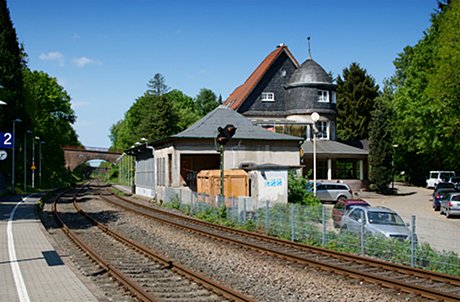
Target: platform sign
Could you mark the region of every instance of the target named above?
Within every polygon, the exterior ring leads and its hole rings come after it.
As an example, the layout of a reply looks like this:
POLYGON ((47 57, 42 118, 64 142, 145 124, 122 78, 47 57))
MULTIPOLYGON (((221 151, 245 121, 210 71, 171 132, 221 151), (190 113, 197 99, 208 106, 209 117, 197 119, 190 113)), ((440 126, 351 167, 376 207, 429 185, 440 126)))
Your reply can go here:
POLYGON ((13 134, 8 132, 0 132, 0 148, 14 148, 14 141, 13 134))

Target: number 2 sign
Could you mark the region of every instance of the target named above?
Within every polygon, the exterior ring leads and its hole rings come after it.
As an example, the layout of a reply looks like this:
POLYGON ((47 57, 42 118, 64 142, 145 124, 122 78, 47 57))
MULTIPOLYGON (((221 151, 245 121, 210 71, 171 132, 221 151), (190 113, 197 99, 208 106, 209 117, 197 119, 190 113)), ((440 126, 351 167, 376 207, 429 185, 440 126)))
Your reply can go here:
POLYGON ((13 134, 8 132, 0 132, 0 148, 13 148, 14 146, 14 141, 13 134))

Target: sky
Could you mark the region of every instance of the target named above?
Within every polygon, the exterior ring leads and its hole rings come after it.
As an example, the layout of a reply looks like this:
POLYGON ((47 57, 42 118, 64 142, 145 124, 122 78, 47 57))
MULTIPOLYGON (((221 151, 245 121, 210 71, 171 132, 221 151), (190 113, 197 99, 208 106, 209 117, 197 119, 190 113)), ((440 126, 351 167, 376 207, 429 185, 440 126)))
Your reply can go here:
POLYGON ((383 80, 395 74, 393 62, 407 45, 415 45, 430 26, 430 17, 437 7, 437 0, 204 0, 6 0, 18 38, 28 56, 28 65, 31 70, 40 70, 56 78, 70 96, 77 119, 74 127, 82 144, 89 147, 110 148, 110 127, 123 118, 127 110, 147 89, 146 83, 157 73, 163 74, 170 89, 177 89, 195 98, 201 88, 209 88, 225 100, 231 92, 245 81, 263 59, 281 43, 285 43, 300 64, 308 57, 307 37, 311 37, 311 57, 328 72, 339 75, 355 61, 382 87, 383 80))

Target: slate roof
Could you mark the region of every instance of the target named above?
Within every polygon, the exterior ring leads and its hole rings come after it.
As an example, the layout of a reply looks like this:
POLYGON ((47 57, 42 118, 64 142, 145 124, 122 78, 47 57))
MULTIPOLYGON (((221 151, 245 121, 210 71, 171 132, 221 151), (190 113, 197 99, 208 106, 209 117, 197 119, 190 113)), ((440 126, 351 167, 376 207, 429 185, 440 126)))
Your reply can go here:
POLYGON ((332 85, 331 79, 324 69, 316 62, 309 57, 301 66, 301 67, 294 72, 291 77, 287 86, 296 86, 308 84, 328 84, 332 85))
POLYGON ((285 52, 297 68, 301 66, 299 64, 289 50, 286 45, 281 44, 265 58, 249 77, 244 83, 235 89, 225 101, 224 104, 228 106, 234 110, 238 109, 257 85, 268 70, 280 55, 285 52))
MULTIPOLYGON (((336 158, 342 156, 350 157, 351 156, 366 158, 368 154, 368 151, 341 143, 336 141, 326 140, 316 140, 316 152, 319 157, 324 156, 328 156, 335 155, 332 157, 336 158)), ((313 154, 313 141, 305 141, 301 146, 304 152, 304 153, 313 154)))
POLYGON ((218 132, 217 128, 226 126, 228 124, 233 124, 237 129, 233 139, 264 140, 303 141, 303 138, 271 132, 261 127, 253 125, 252 122, 240 114, 224 105, 220 105, 194 124, 185 130, 175 135, 171 136, 171 138, 179 138, 208 139, 217 137, 218 132))

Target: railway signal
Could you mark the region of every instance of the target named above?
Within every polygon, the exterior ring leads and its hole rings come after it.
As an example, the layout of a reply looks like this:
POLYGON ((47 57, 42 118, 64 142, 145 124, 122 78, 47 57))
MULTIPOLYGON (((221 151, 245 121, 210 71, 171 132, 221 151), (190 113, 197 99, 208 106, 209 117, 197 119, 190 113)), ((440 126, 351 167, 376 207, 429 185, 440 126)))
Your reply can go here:
POLYGON ((224 147, 232 138, 235 134, 237 129, 233 124, 227 124, 224 128, 220 127, 218 127, 217 131, 218 129, 217 141, 220 145, 220 195, 222 199, 224 195, 224 147))

